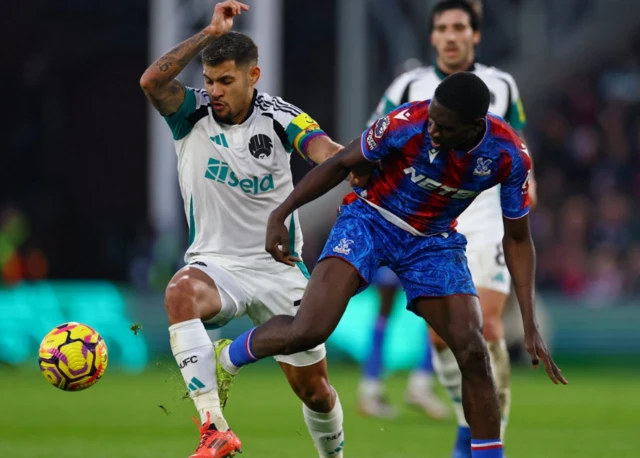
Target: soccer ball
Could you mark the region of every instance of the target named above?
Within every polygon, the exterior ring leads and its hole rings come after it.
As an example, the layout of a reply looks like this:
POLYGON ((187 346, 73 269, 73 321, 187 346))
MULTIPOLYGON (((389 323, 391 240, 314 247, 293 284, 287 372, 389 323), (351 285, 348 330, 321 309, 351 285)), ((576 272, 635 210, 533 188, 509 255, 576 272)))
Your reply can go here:
POLYGON ((81 391, 93 386, 102 376, 106 370, 108 359, 107 347, 100 334, 87 325, 75 322, 58 325, 46 335, 42 341, 39 350, 39 365, 43 375, 50 384, 64 391, 81 391))

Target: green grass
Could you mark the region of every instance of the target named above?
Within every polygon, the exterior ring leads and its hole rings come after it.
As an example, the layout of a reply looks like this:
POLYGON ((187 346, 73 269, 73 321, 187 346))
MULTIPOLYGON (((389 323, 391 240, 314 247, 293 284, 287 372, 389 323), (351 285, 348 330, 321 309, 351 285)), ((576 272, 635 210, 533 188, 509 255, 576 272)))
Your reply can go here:
MULTIPOLYGON (((194 413, 191 403, 180 399, 185 390, 177 368, 164 364, 139 376, 126 376, 113 369, 94 387, 84 392, 65 393, 48 386, 38 371, 0 367, 0 457, 23 458, 84 457, 103 458, 188 457, 198 442, 198 432, 190 418, 194 413), (158 405, 164 406, 170 413, 165 413, 158 405)), ((507 456, 515 458, 619 458, 640 456, 640 399, 637 382, 640 370, 605 368, 564 368, 571 385, 553 386, 542 371, 517 370, 514 376, 512 417, 506 444, 507 456)), ((227 411, 229 422, 243 441, 244 451, 243 458, 261 457, 293 458, 316 457, 302 419, 300 403, 291 394, 285 380, 271 362, 242 371, 232 392, 227 411)), ((394 421, 361 418, 355 412, 355 390, 359 374, 354 367, 334 366, 331 375, 333 383, 339 391, 345 411, 346 457, 369 458, 433 457, 449 458, 455 426, 453 422, 434 422, 409 409, 403 409, 401 419, 394 421)), ((387 381, 392 400, 400 405, 406 377, 400 373, 387 381)))

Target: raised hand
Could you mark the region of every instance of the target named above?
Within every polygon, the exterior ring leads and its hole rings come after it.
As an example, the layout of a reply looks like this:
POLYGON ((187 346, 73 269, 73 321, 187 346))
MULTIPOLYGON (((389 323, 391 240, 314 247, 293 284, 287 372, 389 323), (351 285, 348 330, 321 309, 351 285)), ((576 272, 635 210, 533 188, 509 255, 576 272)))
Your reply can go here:
POLYGON ((215 5, 214 14, 210 25, 205 30, 212 35, 216 36, 220 36, 230 31, 233 25, 233 18, 239 15, 244 11, 248 11, 250 6, 234 0, 227 0, 215 5))

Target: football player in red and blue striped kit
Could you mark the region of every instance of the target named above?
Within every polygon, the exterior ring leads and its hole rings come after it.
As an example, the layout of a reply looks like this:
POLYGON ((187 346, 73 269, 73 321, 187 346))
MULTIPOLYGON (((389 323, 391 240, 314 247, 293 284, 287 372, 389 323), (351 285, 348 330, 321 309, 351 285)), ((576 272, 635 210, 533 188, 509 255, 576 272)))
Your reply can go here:
POLYGON ((465 255, 466 237, 455 231, 456 219, 480 192, 499 184, 505 234, 503 241, 505 257, 520 304, 524 323, 526 347, 536 368, 540 358, 553 383, 566 383, 537 329, 533 297, 535 254, 528 221, 529 204, 528 189, 531 162, 525 147, 516 133, 504 120, 487 112, 490 96, 488 88, 480 78, 470 72, 460 72, 447 77, 438 87, 432 100, 404 104, 380 119, 347 147, 306 175, 289 196, 269 217, 265 247, 277 261, 293 265, 295 260, 288 249, 288 233, 283 221, 297 208, 319 197, 340 183, 351 172, 370 175, 366 184, 346 197, 321 257, 313 272, 296 317, 277 316, 242 335, 220 353, 219 363, 228 373, 237 373, 238 368, 265 357, 302 351, 325 341, 337 326, 351 297, 368 286, 380 266, 386 266, 396 273, 407 296, 407 308, 425 319, 453 351, 462 373, 462 405, 471 430, 471 453, 473 458, 503 457, 500 435, 500 406, 491 372, 487 347, 482 334, 482 318, 480 306, 465 255))

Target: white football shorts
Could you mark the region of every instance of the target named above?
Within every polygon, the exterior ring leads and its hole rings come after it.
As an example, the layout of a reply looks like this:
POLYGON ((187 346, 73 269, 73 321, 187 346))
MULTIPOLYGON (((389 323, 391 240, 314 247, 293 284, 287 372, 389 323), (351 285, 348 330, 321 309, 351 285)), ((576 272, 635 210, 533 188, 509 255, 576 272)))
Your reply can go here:
MULTIPOLYGON (((207 274, 216 284, 221 300, 222 307, 220 313, 204 323, 207 328, 213 329, 222 327, 235 318, 247 315, 256 326, 277 315, 295 315, 308 282, 308 272, 302 263, 298 268, 275 262, 266 269, 233 268, 229 269, 217 264, 214 258, 203 255, 198 255, 188 259, 188 266, 197 268, 207 274)), ((325 345, 321 344, 310 350, 290 355, 280 355, 273 357, 276 361, 299 367, 311 366, 326 357, 325 345)))
POLYGON ((508 295, 511 288, 511 277, 505 263, 502 242, 494 245, 488 245, 480 247, 467 247, 466 255, 469 269, 472 275, 473 281, 476 288, 483 288, 499 292, 508 295))

